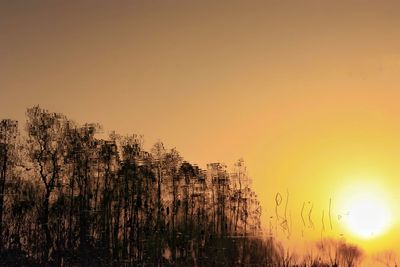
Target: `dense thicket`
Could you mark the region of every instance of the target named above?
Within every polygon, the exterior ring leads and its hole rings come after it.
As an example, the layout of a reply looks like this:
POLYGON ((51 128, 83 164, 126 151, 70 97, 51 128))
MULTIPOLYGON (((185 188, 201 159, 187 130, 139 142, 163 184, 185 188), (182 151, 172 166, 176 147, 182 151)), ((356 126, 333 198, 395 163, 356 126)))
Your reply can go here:
POLYGON ((248 265, 255 261, 265 261, 265 254, 255 250, 254 247, 262 248, 260 240, 253 237, 259 233, 261 209, 255 193, 251 190, 243 161, 239 160, 230 173, 222 163, 207 164, 207 171, 184 161, 176 149, 167 149, 158 141, 149 152, 144 150, 142 137, 136 135, 128 136, 112 135, 106 140, 96 138, 99 126, 95 124, 78 125, 61 114, 52 113, 37 106, 28 109, 25 131, 18 135, 18 125, 16 121, 2 120, 0 126, 0 235, 1 264, 8 265, 107 266, 155 266, 164 265, 189 266, 248 265))
MULTIPOLYGON (((27 109, 27 119, 24 130, 20 132, 16 120, 0 120, 0 266, 279 266, 324 266, 321 256, 299 258, 287 251, 272 238, 264 239, 260 237, 260 225, 261 207, 251 186, 243 160, 238 160, 230 172, 222 163, 208 164, 206 171, 184 160, 175 149, 167 149, 159 141, 148 151, 144 150, 142 136, 122 136, 112 133, 107 140, 97 138, 100 126, 96 124, 78 125, 61 114, 50 112, 37 106, 27 109)), ((318 248, 325 261, 332 265, 355 266, 360 256, 359 250, 355 247, 329 241, 322 243, 318 248)))

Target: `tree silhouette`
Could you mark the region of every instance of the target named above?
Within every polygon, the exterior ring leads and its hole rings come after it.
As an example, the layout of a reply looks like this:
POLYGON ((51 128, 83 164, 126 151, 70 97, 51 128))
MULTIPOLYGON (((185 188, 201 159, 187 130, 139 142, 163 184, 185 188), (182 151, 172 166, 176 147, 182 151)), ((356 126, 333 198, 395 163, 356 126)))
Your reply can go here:
MULTIPOLYGON (((144 149, 142 136, 134 135, 122 136, 113 132, 105 139, 98 138, 101 126, 93 123, 79 125, 62 114, 50 112, 38 106, 27 109, 26 131, 20 134, 25 138, 19 138, 17 121, 1 120, 0 128, 0 266, 283 266, 296 265, 297 258, 272 236, 264 240, 261 235, 261 207, 256 194, 251 188, 251 180, 242 159, 238 160, 231 171, 224 163, 210 163, 205 170, 185 160, 176 149, 168 149, 159 140, 148 152, 144 149)), ((329 257, 331 264, 339 263, 349 267, 357 265, 362 253, 355 247, 344 243, 336 247, 334 260, 329 257)), ((314 264, 316 260, 313 256, 307 263, 314 264)))
POLYGON ((40 224, 43 231, 45 239, 42 256, 42 263, 47 264, 52 247, 52 238, 50 230, 49 219, 50 197, 55 187, 59 185, 63 163, 62 164, 65 146, 65 125, 66 119, 63 115, 55 113, 50 113, 37 106, 27 110, 28 149, 30 157, 44 187, 44 196, 41 209, 40 220, 40 224))
POLYGON ((18 126, 16 121, 6 119, 0 121, 0 253, 2 253, 3 247, 3 228, 4 224, 3 219, 4 211, 5 189, 6 183, 15 164, 15 160, 16 140, 18 133, 18 126))

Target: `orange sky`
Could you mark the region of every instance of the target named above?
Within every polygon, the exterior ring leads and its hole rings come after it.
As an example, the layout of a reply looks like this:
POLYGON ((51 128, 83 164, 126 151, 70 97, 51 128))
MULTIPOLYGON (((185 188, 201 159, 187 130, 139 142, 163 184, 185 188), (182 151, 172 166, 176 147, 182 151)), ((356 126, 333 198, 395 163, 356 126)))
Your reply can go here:
MULTIPOLYGON (((244 157, 264 209, 264 224, 268 225, 273 209, 275 193, 289 191, 291 211, 299 234, 301 230, 299 214, 303 201, 315 202, 316 229, 320 215, 332 197, 333 205, 340 201, 340 193, 350 182, 368 180, 377 181, 387 192, 395 217, 390 236, 376 239, 371 247, 389 247, 398 242, 400 213, 397 209, 400 168, 400 106, 397 101, 400 97, 400 1, 198 1, 5 1, 0 2, 0 116, 24 120, 25 108, 36 104, 63 113, 81 122, 101 122, 107 131, 115 130, 122 134, 133 133, 143 134, 148 145, 161 138, 169 147, 176 146, 185 158, 204 166, 207 162, 222 161, 231 164, 240 157, 244 157)), ((338 225, 333 235, 347 234, 338 225)), ((321 230, 316 230, 309 235, 319 236, 321 230)))

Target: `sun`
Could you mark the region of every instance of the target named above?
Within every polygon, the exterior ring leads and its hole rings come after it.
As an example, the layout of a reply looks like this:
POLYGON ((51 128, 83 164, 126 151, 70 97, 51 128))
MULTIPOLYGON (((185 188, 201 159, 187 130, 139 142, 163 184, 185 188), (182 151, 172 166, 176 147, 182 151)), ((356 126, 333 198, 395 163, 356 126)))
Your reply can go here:
POLYGON ((355 236, 364 239, 370 239, 378 237, 384 234, 390 227, 392 221, 390 208, 383 191, 378 188, 380 187, 361 184, 356 185, 358 186, 354 186, 352 190, 349 190, 343 199, 343 209, 345 213, 342 215, 344 223, 348 231, 355 236))
POLYGON ((377 198, 372 195, 368 196, 365 196, 354 199, 350 202, 349 208, 345 221, 348 228, 352 233, 362 238, 368 239, 371 238, 376 237, 382 234, 387 230, 390 223, 390 213, 388 209, 386 204, 381 200, 377 198))

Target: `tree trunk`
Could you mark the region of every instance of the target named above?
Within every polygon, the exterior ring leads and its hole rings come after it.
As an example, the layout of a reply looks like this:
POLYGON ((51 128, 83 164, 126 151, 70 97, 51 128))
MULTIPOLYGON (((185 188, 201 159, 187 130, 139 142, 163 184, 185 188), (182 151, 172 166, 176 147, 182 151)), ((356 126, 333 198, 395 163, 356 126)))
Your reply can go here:
POLYGON ((49 265, 49 255, 51 243, 51 236, 49 226, 49 200, 51 192, 50 188, 46 188, 45 201, 44 199, 43 208, 42 225, 44 233, 45 233, 45 241, 42 259, 44 265, 47 266, 49 265))

